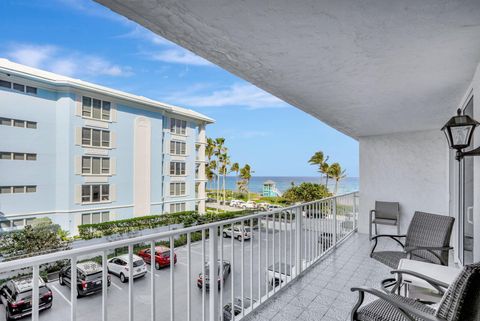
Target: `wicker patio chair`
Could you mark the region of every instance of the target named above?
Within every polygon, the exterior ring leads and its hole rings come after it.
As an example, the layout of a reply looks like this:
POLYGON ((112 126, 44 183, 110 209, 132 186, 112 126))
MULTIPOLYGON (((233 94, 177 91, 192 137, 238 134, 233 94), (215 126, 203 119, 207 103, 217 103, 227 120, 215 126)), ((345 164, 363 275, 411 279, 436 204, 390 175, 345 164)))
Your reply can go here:
MULTIPOLYGON (((457 278, 448 288, 442 298, 437 309, 412 299, 366 287, 360 287, 352 288, 351 291, 359 291, 359 298, 351 313, 351 320, 354 321, 480 321, 480 263, 475 263, 464 267, 462 271, 457 278), (365 292, 379 298, 362 306, 365 294, 365 292)), ((435 280, 430 280, 426 282, 435 284, 435 280)))
POLYGON ((397 226, 397 234, 400 234, 400 206, 398 202, 375 201, 375 209, 370 211, 369 220, 369 238, 372 239, 372 224, 374 224, 375 230, 375 234, 379 234, 378 233, 377 225, 384 225, 397 226))
POLYGON ((448 265, 449 252, 452 248, 449 246, 451 233, 453 228, 454 218, 446 216, 427 213, 417 211, 413 216, 406 235, 377 235, 373 237, 374 243, 370 256, 376 260, 394 269, 398 267, 399 260, 405 258, 438 264, 448 265), (375 251, 379 238, 384 238, 386 237, 391 238, 403 247, 403 251, 375 251), (405 244, 400 241, 401 237, 405 239, 405 244))

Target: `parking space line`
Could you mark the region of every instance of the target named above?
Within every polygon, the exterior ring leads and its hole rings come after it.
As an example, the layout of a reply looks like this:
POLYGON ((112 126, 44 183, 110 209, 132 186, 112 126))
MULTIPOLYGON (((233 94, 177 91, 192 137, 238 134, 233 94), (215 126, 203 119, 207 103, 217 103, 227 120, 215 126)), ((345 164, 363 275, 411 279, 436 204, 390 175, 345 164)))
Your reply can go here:
POLYGON ((68 303, 71 304, 70 300, 66 299, 68 298, 55 286, 56 285, 50 284, 53 289, 68 303))
POLYGON ((111 284, 111 285, 115 286, 117 289, 122 290, 124 289, 116 284, 115 283, 112 279, 111 284))

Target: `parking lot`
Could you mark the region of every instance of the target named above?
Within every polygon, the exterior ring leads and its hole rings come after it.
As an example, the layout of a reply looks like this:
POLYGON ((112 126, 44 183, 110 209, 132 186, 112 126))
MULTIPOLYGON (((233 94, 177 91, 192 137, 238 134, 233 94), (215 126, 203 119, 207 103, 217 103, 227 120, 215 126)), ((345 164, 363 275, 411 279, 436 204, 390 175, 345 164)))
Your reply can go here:
MULTIPOLYGON (((185 246, 176 249, 178 261, 174 269, 174 312, 176 320, 187 320, 187 286, 191 289, 191 310, 192 320, 202 320, 202 290, 197 287, 196 282, 198 275, 202 270, 202 242, 194 242, 191 247, 191 269, 190 282, 187 284, 187 250, 185 246)), ((154 270, 153 276, 149 265, 148 272, 144 277, 135 280, 133 292, 134 300, 134 314, 136 320, 148 320, 150 316, 151 302, 150 282, 152 277, 155 278, 156 290, 156 301, 155 308, 158 319, 169 319, 170 313, 170 267, 154 270)), ((253 249, 253 298, 258 301, 258 280, 259 274, 261 279, 261 292, 263 296, 266 292, 266 267, 272 264, 273 260, 272 255, 273 231, 269 230, 268 239, 269 257, 266 265, 266 248, 267 238, 263 229, 261 235, 261 268, 259 272, 258 263, 259 231, 254 231, 252 240, 244 240, 244 273, 243 280, 245 297, 250 297, 250 254, 253 249)), ((121 283, 118 277, 111 275, 112 283, 108 290, 108 320, 128 320, 128 283, 121 283)), ((40 312, 40 320, 61 321, 69 319, 70 313, 70 288, 61 285, 56 281, 48 284, 52 291, 54 299, 52 309, 40 312)), ((232 274, 227 277, 223 292, 223 304, 231 300, 231 281, 233 275, 235 287, 235 297, 241 297, 242 271, 241 267, 242 249, 242 241, 233 240, 234 248, 234 261, 232 267, 232 274)), ((101 320, 102 298, 101 292, 77 299, 77 320, 94 321, 101 320)), ((282 252, 282 262, 286 256, 288 264, 290 257, 290 235, 289 231, 282 231, 282 251, 285 247, 288 252, 282 252)), ((224 259, 232 262, 231 251, 232 238, 223 238, 223 255, 224 259)), ((277 246, 275 262, 279 262, 278 244, 279 232, 275 231, 275 237, 277 246)), ((208 316, 208 292, 205 294, 205 312, 208 316)), ((3 307, 0 311, 0 320, 5 320, 3 307)), ((206 258, 208 259, 208 239, 205 243, 206 258)), ((29 316, 23 320, 30 320, 29 316)))

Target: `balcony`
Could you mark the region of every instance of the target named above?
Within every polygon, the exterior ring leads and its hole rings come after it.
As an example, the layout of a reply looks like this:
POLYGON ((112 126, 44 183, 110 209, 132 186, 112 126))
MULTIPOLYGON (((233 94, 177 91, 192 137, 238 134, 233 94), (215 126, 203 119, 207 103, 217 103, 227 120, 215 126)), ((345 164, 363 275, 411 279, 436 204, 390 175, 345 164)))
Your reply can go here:
POLYGON ((225 221, 116 241, 13 261, 0 263, 1 279, 21 276, 31 276, 33 284, 32 320, 155 320, 159 318, 174 320, 223 320, 223 306, 237 299, 248 298, 254 304, 243 307, 236 319, 266 320, 283 316, 287 321, 300 316, 307 317, 323 308, 325 317, 334 314, 346 319, 346 309, 351 305, 343 304, 339 310, 335 307, 337 301, 352 299, 347 293, 342 293, 348 286, 347 281, 360 274, 359 282, 374 282, 377 265, 367 260, 367 239, 356 234, 358 201, 358 193, 352 193, 268 212, 262 212, 225 221), (82 267, 76 263, 94 261, 111 269, 111 257, 126 253, 128 273, 126 283, 122 283, 119 277, 108 273, 105 268, 99 273, 95 286, 96 293, 83 297, 77 297, 78 291, 86 290, 82 267), (145 276, 134 279, 133 255, 143 248, 153 252, 160 241, 170 245, 169 257, 177 256, 177 262, 170 260, 163 269, 152 268, 157 262, 155 256, 145 260, 148 264, 145 276), (43 283, 39 277, 55 262, 61 262, 70 272, 70 279, 63 274, 62 285, 54 278, 49 278, 47 285, 53 293, 53 306, 41 312, 43 299, 39 286, 43 283), (70 281, 79 287, 65 286, 70 281), (213 287, 208 280, 215 280, 213 287), (221 261, 224 269, 218 268, 221 261))

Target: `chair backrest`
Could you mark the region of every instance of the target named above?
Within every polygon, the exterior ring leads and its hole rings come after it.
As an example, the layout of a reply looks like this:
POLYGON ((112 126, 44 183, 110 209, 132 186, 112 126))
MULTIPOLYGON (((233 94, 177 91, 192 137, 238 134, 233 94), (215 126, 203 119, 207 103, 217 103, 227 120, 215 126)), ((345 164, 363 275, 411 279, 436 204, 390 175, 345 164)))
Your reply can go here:
POLYGON ((397 220, 399 213, 399 203, 397 202, 392 202, 376 201, 375 204, 375 218, 397 220))
MULTIPOLYGON (((406 248, 419 246, 440 247, 448 247, 450 243, 450 239, 454 221, 454 218, 447 216, 421 212, 415 212, 408 229, 405 244, 406 248)), ((429 260, 431 262, 440 264, 441 263, 435 255, 427 251, 415 251, 411 255, 429 260)), ((448 262, 449 251, 435 251, 442 259, 444 262, 448 262)))
POLYGON ((447 290, 442 299, 436 313, 437 317, 450 321, 476 321, 480 320, 480 263, 477 263, 465 266, 457 278, 450 286, 447 290))

